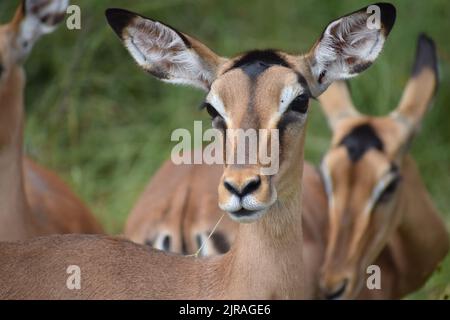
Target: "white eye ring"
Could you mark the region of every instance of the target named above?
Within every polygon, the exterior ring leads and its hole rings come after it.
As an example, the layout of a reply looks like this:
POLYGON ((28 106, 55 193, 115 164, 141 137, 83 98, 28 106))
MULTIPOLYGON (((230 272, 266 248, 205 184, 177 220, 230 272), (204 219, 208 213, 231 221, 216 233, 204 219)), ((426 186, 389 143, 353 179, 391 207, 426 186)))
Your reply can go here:
POLYGON ((325 164, 324 159, 321 163, 320 167, 320 171, 323 179, 325 191, 328 197, 330 198, 332 195, 333 190, 333 186, 331 176, 327 166, 325 164))
POLYGON ((213 93, 209 93, 205 101, 205 103, 206 103, 212 106, 223 119, 227 122, 228 122, 228 117, 225 111, 224 103, 218 95, 213 93))

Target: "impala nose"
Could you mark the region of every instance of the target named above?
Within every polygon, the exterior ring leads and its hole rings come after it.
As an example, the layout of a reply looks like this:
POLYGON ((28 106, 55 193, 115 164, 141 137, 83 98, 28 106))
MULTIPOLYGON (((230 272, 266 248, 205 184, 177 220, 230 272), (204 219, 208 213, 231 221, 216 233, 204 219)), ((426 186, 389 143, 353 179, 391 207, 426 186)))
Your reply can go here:
POLYGON ((348 281, 349 280, 345 279, 344 280, 332 289, 325 293, 325 298, 328 300, 335 300, 341 298, 342 296, 345 292, 347 287, 348 281))
POLYGON ((242 198, 249 194, 250 194, 258 190, 261 185, 261 180, 260 176, 256 176, 246 180, 240 185, 228 179, 223 180, 224 186, 230 193, 242 198))

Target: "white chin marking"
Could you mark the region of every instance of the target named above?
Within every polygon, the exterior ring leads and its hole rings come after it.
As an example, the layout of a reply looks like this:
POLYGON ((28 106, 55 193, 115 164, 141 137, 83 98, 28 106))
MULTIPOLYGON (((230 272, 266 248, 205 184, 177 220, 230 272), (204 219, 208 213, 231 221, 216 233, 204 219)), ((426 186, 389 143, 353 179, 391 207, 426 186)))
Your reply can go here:
POLYGON ((235 195, 231 195, 226 203, 224 204, 219 203, 219 206, 221 210, 228 212, 232 212, 240 210, 242 207, 240 201, 240 199, 235 195))
POLYGON ((256 200, 254 196, 250 195, 246 195, 241 201, 242 207, 247 210, 251 210, 255 211, 262 210, 267 206, 263 204, 256 200))
POLYGON ((231 219, 236 222, 241 223, 250 223, 255 222, 255 221, 260 219, 267 211, 268 210, 261 210, 259 211, 255 211, 245 215, 237 215, 233 213, 228 213, 231 219))

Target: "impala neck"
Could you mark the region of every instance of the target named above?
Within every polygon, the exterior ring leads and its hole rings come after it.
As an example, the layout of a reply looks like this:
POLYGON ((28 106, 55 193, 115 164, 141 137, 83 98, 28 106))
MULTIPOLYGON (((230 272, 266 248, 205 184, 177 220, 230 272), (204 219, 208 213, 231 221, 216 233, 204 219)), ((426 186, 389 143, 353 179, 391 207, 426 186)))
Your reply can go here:
POLYGON ((394 247, 400 248, 397 253, 394 250, 398 272, 402 274, 402 279, 405 281, 401 285, 400 291, 408 290, 408 287, 421 285, 426 278, 436 269, 437 265, 445 256, 449 248, 449 240, 445 225, 432 202, 413 159, 408 155, 403 164, 403 176, 402 189, 397 209, 402 215, 397 234, 393 241, 394 247))
POLYGON ((14 67, 5 77, 1 83, 0 92, 0 110, 1 114, 0 121, 0 236, 0 240, 5 241, 11 241, 24 239, 30 236, 30 217, 28 205, 26 201, 23 182, 22 163, 23 116, 23 101, 24 79, 23 70, 19 67, 14 67))
POLYGON ((278 186, 278 200, 259 221, 249 224, 240 224, 238 233, 234 244, 228 255, 229 268, 227 276, 229 280, 228 287, 225 292, 230 292, 230 298, 281 299, 298 299, 303 298, 304 282, 303 269, 302 234, 301 193, 302 189, 301 182, 303 171, 303 150, 296 156, 297 160, 282 176, 281 182, 278 186))

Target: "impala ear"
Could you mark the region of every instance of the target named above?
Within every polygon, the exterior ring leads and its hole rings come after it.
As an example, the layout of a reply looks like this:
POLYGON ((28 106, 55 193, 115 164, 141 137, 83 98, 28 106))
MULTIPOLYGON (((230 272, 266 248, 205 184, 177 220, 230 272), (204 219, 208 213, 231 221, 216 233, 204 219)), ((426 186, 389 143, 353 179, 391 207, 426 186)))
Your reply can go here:
POLYGON ((321 107, 328 121, 329 125, 332 130, 335 130, 341 121, 347 119, 351 117, 357 117, 361 115, 355 108, 351 98, 350 91, 346 82, 341 80, 334 82, 327 88, 325 92, 318 97, 321 107))
POLYGON ((17 10, 14 18, 12 22, 12 26, 16 31, 16 47, 18 51, 18 59, 23 60, 30 52, 36 41, 42 36, 55 30, 58 25, 63 21, 69 4, 69 0, 23 0, 21 5, 17 10))
POLYGON ((109 24, 118 35, 133 58, 142 68, 162 81, 180 84, 186 84, 208 90, 212 82, 216 79, 218 67, 226 61, 197 40, 178 31, 162 23, 122 9, 107 9, 106 16, 109 24))
POLYGON ((378 56, 382 49, 385 41, 394 24, 396 16, 396 10, 393 5, 386 3, 379 3, 364 8, 331 22, 324 31, 320 39, 313 47, 307 57, 313 78, 315 83, 313 95, 317 96, 325 90, 333 81, 345 79, 355 76, 369 67, 378 56))
POLYGON ((405 88, 399 104, 397 108, 391 115, 397 122, 405 126, 406 125, 409 137, 418 129, 423 118, 430 105, 438 84, 438 60, 435 45, 432 39, 422 33, 418 38, 414 65, 413 66, 411 76, 405 88))

